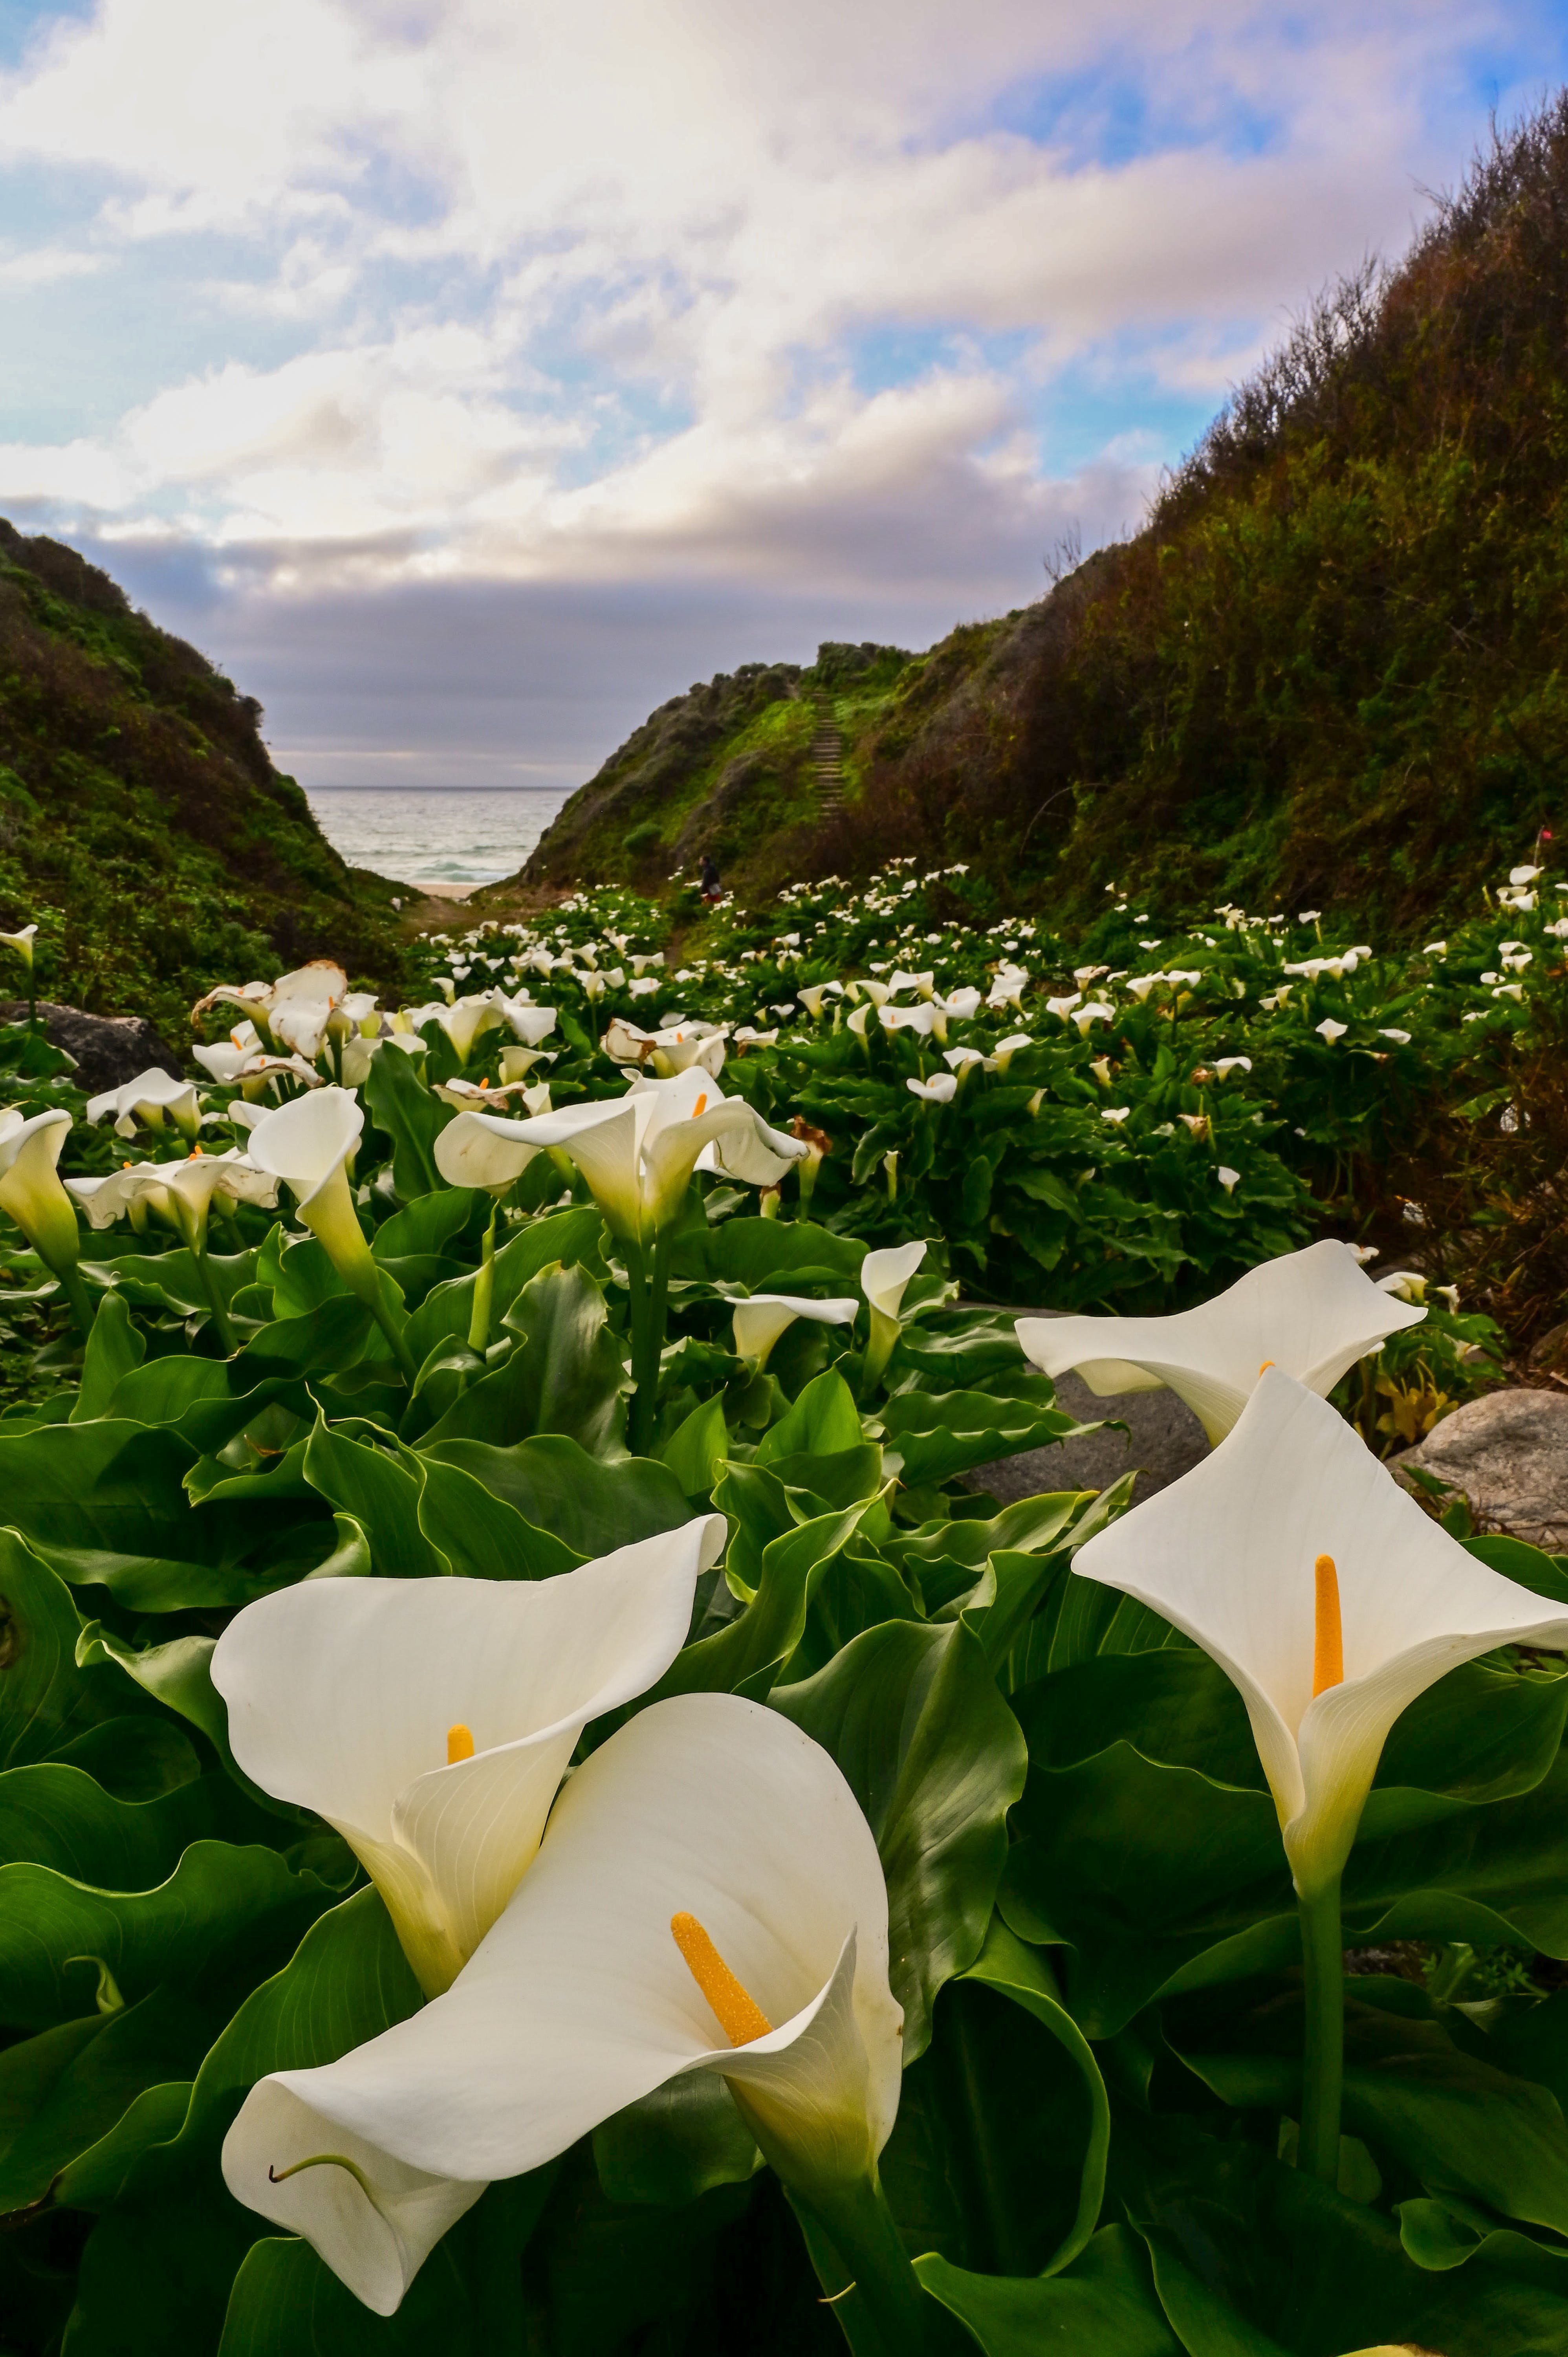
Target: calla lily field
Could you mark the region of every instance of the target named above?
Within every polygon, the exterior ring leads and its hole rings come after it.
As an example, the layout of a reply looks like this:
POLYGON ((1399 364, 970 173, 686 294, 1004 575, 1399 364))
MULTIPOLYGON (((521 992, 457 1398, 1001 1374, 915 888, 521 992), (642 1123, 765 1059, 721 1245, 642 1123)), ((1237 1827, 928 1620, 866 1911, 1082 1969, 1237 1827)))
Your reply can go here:
MULTIPOLYGON (((1568 887, 1524 863, 1443 942, 1379 951, 1316 911, 1163 920, 1129 890, 1077 942, 998 910, 968 871, 892 865, 866 887, 799 885, 765 914, 607 888, 413 942, 397 1005, 328 958, 205 991, 188 1062, 89 1095, 32 1017, 0 1031, 0 1252, 8 1338, 0 1451, 0 2341, 5 2356, 787 2357, 848 2345, 860 2357, 1337 2357, 1401 2347, 1459 2357, 1568 2354, 1568 1562, 1472 1521, 1396 1458, 1568 1311, 1562 1176, 1568 887), (1053 1478, 1051 1451, 1159 1388, 1195 1412, 1209 1453, 1156 1493, 1053 1478), (995 1470, 1032 1451, 1033 1495, 995 1470)), ((33 1003, 34 928, 4 936, 33 1003)))

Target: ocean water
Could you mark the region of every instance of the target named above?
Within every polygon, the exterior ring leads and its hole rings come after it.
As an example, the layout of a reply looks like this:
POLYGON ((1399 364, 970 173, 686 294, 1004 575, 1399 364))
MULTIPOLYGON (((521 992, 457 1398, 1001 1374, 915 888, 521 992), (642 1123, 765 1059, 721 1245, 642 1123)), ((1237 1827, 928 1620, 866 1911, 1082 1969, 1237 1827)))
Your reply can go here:
POLYGON ((573 788, 318 789, 307 797, 325 835, 349 863, 408 883, 486 884, 514 873, 532 851, 573 788))

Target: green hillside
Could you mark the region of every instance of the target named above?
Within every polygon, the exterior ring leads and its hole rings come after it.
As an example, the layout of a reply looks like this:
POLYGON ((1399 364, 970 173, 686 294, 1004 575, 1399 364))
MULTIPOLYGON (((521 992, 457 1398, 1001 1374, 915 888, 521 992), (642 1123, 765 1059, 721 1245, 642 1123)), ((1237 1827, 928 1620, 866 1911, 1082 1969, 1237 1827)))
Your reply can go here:
MULTIPOLYGON (((145 1013, 178 1039, 191 1001, 208 986, 329 952, 378 979, 396 973, 398 950, 389 888, 350 872, 320 834, 300 787, 274 770, 258 733, 262 711, 192 649, 134 611, 114 582, 68 547, 44 537, 27 538, 0 520, 0 931, 38 920, 40 992, 93 1010, 145 1013)), ((0 996, 19 986, 20 974, 0 970, 0 996)))
MULTIPOLYGON (((1563 97, 1480 159, 1396 268, 1364 273, 1314 307, 1282 349, 1226 407, 1134 538, 1098 553, 1036 605, 875 674, 874 694, 827 682, 845 743, 846 807, 814 823, 799 772, 800 723, 788 737, 797 766, 754 773, 779 794, 774 825, 756 790, 733 851, 743 887, 764 892, 787 874, 866 874, 890 852, 978 861, 1017 903, 1087 914, 1112 879, 1168 908, 1235 898, 1251 906, 1340 905, 1403 929, 1471 908, 1483 880, 1529 853, 1540 827, 1568 823, 1568 98, 1563 97)), ((581 794, 535 856, 537 876, 626 874, 625 839, 636 823, 689 808, 743 773, 743 727, 682 755, 676 727, 698 705, 696 693, 657 716, 581 794), (573 813, 613 776, 626 824, 618 849, 607 829, 573 836, 573 813), (637 799, 638 749, 652 730, 670 740, 656 793, 637 799)), ((735 682, 703 691, 719 722, 735 682)))

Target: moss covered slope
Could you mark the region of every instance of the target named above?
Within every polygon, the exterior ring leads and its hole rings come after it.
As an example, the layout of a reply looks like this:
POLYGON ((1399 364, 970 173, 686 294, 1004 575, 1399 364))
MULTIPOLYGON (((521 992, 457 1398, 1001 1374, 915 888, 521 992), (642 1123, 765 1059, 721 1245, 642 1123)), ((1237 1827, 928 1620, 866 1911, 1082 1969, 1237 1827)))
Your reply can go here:
MULTIPOLYGON (((389 887, 351 873, 320 834, 300 787, 274 770, 257 730, 262 712, 194 651, 134 610, 112 579, 60 543, 22 535, 0 521, 0 930, 39 920, 39 985, 50 996, 101 1011, 145 1013, 176 1038, 192 999, 213 983, 330 952, 373 978, 392 978, 398 956, 389 887)), ((0 972, 0 995, 15 992, 20 973, 0 972)))

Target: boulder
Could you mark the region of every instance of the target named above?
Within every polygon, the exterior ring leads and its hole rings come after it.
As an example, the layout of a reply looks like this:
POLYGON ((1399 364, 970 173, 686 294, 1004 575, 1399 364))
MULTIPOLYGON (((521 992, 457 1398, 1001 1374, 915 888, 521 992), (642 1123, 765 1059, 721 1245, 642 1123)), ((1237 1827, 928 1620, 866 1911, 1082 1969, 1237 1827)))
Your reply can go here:
MULTIPOLYGON (((187 1077, 185 1065, 147 1020, 138 1017, 106 1017, 41 1000, 37 1007, 40 1023, 50 1043, 74 1058, 78 1068, 71 1079, 89 1094, 115 1087, 155 1067, 177 1077, 187 1077)), ((27 1019, 26 1001, 0 1001, 0 1022, 12 1023, 27 1019)))
POLYGON ((1056 1380, 1058 1404, 1081 1424, 1113 1419, 1127 1430, 1109 1429, 1040 1449, 1027 1451, 977 1469, 969 1476, 969 1486, 993 1495, 1004 1504, 1041 1492, 1071 1489, 1104 1490, 1133 1468, 1140 1472, 1133 1497, 1140 1502, 1177 1480, 1209 1454, 1208 1442, 1196 1415, 1176 1394, 1165 1389, 1100 1399, 1073 1373, 1056 1380))
POLYGON ((1554 1553, 1568 1549, 1568 1392, 1534 1388, 1500 1390, 1465 1405, 1442 1420, 1425 1439, 1393 1460, 1395 1472, 1418 1468, 1464 1493, 1477 1522, 1554 1553))

